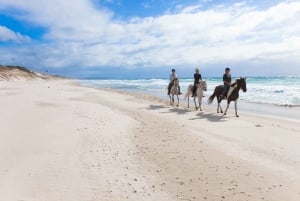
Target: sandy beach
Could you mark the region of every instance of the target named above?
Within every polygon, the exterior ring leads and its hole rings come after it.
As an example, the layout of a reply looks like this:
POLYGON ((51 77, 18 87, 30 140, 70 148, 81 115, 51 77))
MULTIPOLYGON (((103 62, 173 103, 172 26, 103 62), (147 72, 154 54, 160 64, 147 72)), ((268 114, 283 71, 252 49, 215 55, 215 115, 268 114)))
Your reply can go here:
POLYGON ((127 93, 121 93, 109 90, 80 87, 75 80, 33 80, 29 81, 0 81, 0 88, 0 200, 9 201, 122 201, 126 200, 137 201, 172 201, 176 200, 195 201, 207 200, 212 201, 256 201, 260 200, 271 201, 300 201, 300 119, 287 118, 278 116, 264 116, 260 114, 241 112, 239 118, 235 118, 233 106, 229 110, 227 116, 215 113, 216 108, 204 103, 202 112, 186 108, 186 104, 182 103, 179 108, 172 108, 167 101, 153 97, 127 93))

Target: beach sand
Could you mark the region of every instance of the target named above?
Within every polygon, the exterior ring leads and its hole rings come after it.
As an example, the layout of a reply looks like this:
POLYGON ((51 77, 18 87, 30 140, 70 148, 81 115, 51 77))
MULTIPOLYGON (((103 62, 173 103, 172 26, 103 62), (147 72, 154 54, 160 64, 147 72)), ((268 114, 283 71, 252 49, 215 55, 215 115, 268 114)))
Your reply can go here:
POLYGON ((270 201, 300 201, 300 120, 242 112, 239 118, 235 118, 233 106, 229 110, 227 116, 215 113, 216 108, 204 103, 202 112, 186 108, 186 103, 182 102, 179 108, 173 108, 165 101, 154 97, 107 90, 80 87, 74 80, 32 80, 28 81, 0 82, 0 200, 11 201, 122 201, 127 200, 140 201, 150 200, 157 201, 192 200, 227 201, 263 200, 270 201))

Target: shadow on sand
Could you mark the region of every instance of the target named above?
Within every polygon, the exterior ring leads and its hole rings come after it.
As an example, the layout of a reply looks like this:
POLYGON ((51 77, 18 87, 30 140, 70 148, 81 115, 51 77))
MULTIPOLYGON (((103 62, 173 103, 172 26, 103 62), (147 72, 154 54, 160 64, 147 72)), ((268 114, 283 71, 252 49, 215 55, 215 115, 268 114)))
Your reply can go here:
POLYGON ((225 119, 227 118, 223 115, 211 113, 205 113, 201 112, 196 115, 197 117, 189 119, 190 120, 206 119, 209 121, 214 122, 219 122, 227 120, 225 119))
POLYGON ((224 115, 215 113, 206 113, 202 111, 202 112, 197 111, 185 108, 180 108, 174 107, 170 108, 170 106, 164 105, 148 105, 150 106, 145 109, 150 110, 163 110, 159 112, 162 113, 175 113, 181 115, 183 115, 189 113, 195 113, 195 117, 194 118, 190 118, 189 120, 193 120, 206 119, 209 121, 213 122, 217 122, 226 121, 226 117, 224 115), (168 109, 168 111, 165 110, 168 109), (199 113, 196 113, 197 112, 199 113))
POLYGON ((183 108, 173 107, 170 108, 170 106, 162 105, 149 105, 149 107, 147 107, 147 110, 153 110, 168 109, 169 107, 169 111, 167 112, 160 112, 163 113, 171 113, 169 112, 180 114, 184 114, 192 111, 183 108))
POLYGON ((151 110, 157 110, 167 108, 169 107, 162 105, 151 105, 146 109, 151 110))
POLYGON ((174 108, 176 107, 169 109, 169 112, 180 114, 180 115, 185 114, 191 112, 190 110, 181 108, 174 108))

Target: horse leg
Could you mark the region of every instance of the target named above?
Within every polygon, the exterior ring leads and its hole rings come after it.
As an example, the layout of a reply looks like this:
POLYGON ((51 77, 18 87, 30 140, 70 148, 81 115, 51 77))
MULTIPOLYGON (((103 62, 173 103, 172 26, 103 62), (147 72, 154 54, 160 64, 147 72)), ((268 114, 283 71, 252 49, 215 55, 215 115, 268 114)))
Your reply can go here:
POLYGON ((220 108, 220 112, 223 113, 223 111, 220 103, 219 102, 220 108))
POLYGON ((218 107, 217 108, 217 113, 219 113, 219 109, 222 114, 223 112, 220 102, 221 104, 222 98, 219 96, 217 96, 218 107))
POLYGON ((204 95, 200 94, 200 96, 198 96, 199 108, 201 112, 202 110, 201 106, 202 100, 202 96, 204 95))
POLYGON ((239 116, 237 113, 237 99, 235 102, 235 111, 236 117, 240 117, 239 116))
POLYGON ((188 109, 189 107, 189 94, 187 100, 188 98, 188 109))
POLYGON ((228 101, 227 106, 225 110, 224 115, 228 114, 227 113, 228 107, 229 109, 230 101, 229 103, 228 101))
POLYGON ((223 112, 220 102, 218 102, 218 106, 217 113, 223 113, 223 112))
POLYGON ((194 95, 194 99, 193 99, 196 110, 198 109, 196 102, 196 97, 194 95))
POLYGON ((169 95, 170 102, 170 106, 171 104, 172 106, 171 95, 169 95))
POLYGON ((177 107, 179 107, 179 97, 177 93, 176 97, 177 95, 177 107))
POLYGON ((174 94, 172 94, 172 105, 174 108, 174 94))

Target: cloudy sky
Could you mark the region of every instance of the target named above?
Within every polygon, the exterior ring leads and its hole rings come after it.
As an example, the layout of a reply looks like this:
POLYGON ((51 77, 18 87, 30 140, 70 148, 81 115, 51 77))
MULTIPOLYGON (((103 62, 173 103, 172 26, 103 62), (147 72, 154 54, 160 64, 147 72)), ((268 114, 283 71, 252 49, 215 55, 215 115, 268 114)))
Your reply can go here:
POLYGON ((212 76, 222 75, 225 67, 230 66, 235 75, 300 75, 300 0, 167 0, 53 0, 49 1, 33 0, 0 0, 0 64, 25 66, 36 70, 53 72, 78 77, 117 74, 127 73, 146 74, 150 76, 160 76, 169 72, 172 67, 185 76, 192 75, 194 67, 199 67, 203 75, 212 76))

